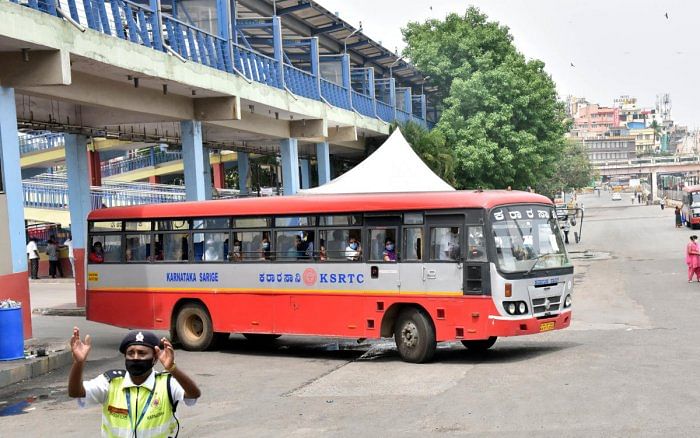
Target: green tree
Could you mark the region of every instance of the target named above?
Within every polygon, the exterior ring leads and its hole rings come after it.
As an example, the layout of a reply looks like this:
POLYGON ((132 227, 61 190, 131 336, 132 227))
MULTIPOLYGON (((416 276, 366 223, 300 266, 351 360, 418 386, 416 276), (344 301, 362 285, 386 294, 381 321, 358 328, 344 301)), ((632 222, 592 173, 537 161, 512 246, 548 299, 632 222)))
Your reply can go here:
POLYGON ((444 21, 430 20, 423 23, 409 23, 403 32, 407 47, 403 53, 438 86, 438 107, 443 112, 436 128, 454 150, 456 186, 460 188, 512 186, 518 188, 536 186, 538 182, 551 177, 564 148, 564 135, 568 127, 563 104, 557 101, 555 85, 539 60, 528 60, 516 50, 507 27, 491 22, 477 8, 469 7, 463 16, 451 13, 444 21))
POLYGON ((589 185, 593 179, 597 178, 597 173, 589 161, 588 155, 582 142, 571 139, 567 139, 565 148, 560 158, 556 163, 554 172, 550 177, 539 182, 534 186, 538 192, 550 196, 563 190, 568 190, 581 188, 589 185))
MULTIPOLYGON (((429 130, 416 123, 410 122, 400 126, 401 132, 416 153, 426 164, 436 174, 449 184, 455 185, 455 159, 453 150, 447 146, 445 138, 441 131, 435 129, 429 130)), ((398 125, 394 124, 391 130, 393 131, 398 125)))

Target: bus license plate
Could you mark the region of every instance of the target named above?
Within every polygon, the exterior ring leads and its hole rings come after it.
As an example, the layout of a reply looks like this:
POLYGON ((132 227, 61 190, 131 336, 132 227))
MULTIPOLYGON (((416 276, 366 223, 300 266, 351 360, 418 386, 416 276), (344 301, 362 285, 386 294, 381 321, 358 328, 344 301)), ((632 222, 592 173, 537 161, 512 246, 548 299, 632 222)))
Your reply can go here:
POLYGON ((549 322, 545 322, 540 324, 540 332, 548 331, 553 330, 555 326, 555 322, 553 321, 549 322))

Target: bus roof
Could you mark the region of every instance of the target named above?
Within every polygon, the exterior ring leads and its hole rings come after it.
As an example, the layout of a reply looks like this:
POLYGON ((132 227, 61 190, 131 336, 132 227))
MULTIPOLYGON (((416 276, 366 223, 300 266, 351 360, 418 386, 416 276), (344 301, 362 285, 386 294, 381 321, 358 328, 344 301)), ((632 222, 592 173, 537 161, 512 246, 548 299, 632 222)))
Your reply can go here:
POLYGON ((688 192, 696 192, 700 191, 700 185, 692 185, 694 186, 689 186, 683 187, 683 191, 688 192))
POLYGON ((281 196, 154 204, 107 208, 94 210, 88 215, 88 220, 109 220, 130 219, 231 216, 307 214, 386 211, 421 210, 470 208, 492 208, 500 205, 530 203, 553 205, 550 199, 544 196, 527 192, 499 190, 477 191, 464 191, 360 194, 315 195, 311 196, 281 196))

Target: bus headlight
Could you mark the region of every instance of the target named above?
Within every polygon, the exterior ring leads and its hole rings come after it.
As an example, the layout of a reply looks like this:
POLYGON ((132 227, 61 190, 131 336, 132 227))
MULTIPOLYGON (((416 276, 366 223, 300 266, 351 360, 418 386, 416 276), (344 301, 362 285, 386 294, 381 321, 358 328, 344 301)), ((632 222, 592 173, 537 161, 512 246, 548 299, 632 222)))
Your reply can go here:
POLYGON ((511 315, 519 315, 526 314, 528 310, 526 302, 522 301, 517 301, 509 302, 507 301, 502 303, 506 312, 511 315))
POLYGON ((568 295, 565 297, 564 306, 566 308, 570 307, 572 303, 572 299, 571 295, 568 295))

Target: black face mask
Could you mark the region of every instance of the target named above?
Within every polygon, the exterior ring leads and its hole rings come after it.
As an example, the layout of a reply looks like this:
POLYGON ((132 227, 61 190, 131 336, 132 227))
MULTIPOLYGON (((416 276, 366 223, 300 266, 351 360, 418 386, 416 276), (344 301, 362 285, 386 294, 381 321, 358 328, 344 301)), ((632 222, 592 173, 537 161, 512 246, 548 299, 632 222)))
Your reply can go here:
POLYGON ((140 360, 126 359, 125 364, 126 369, 131 376, 141 376, 147 373, 153 368, 154 364, 152 359, 144 359, 140 360))

